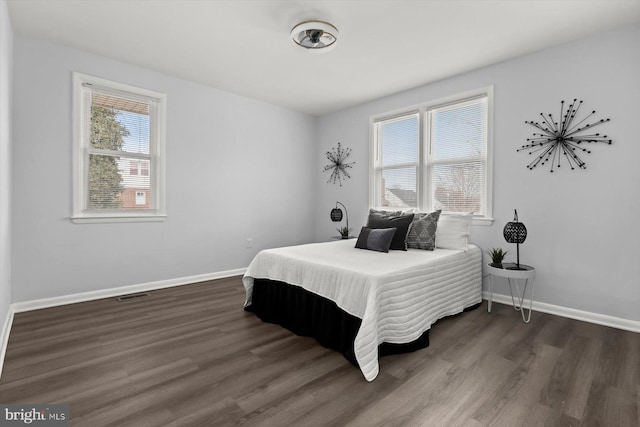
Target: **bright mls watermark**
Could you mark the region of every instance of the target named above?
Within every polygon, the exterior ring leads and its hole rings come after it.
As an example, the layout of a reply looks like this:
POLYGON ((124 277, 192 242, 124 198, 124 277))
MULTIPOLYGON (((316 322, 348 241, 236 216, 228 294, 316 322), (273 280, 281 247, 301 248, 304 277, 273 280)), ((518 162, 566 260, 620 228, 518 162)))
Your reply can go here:
POLYGON ((69 427, 69 405, 65 404, 0 404, 0 426, 23 426, 28 425, 42 427, 69 427))

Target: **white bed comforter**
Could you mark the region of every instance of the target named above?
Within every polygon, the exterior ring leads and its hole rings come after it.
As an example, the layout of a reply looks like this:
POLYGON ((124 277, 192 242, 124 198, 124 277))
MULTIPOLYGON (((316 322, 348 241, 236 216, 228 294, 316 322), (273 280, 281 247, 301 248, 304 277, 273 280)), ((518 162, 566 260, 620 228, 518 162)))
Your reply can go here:
POLYGON ((265 250, 258 253, 249 266, 243 278, 243 283, 246 290, 246 305, 250 305, 254 278, 276 280, 299 286, 309 291, 334 301, 341 309, 361 319, 362 323, 354 342, 355 357, 365 378, 370 382, 379 374, 378 345, 384 342, 399 344, 416 340, 440 318, 461 312, 467 307, 481 302, 481 266, 482 254, 478 247, 470 244, 466 251, 438 249, 434 251, 411 249, 407 251, 393 251, 382 253, 354 248, 354 240, 335 241, 265 250))

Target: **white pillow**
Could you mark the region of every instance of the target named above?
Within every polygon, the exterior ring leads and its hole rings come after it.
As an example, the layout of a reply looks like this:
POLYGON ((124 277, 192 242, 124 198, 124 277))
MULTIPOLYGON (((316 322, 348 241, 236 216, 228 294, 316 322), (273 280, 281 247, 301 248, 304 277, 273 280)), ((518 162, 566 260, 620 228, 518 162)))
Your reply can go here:
POLYGON ((473 214, 444 214, 440 216, 436 232, 436 247, 444 249, 466 250, 467 248, 473 214))

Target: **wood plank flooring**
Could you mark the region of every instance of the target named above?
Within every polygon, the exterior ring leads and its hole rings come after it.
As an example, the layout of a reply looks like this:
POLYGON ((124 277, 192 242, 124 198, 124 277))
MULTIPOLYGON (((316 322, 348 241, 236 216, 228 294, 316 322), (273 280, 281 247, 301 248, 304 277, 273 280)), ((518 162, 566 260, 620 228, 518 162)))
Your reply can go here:
POLYGON ((238 277, 149 292, 151 296, 122 302, 107 299, 16 314, 10 336, 0 388, 0 403, 69 403, 73 426, 288 426, 587 426, 636 427, 640 425, 640 334, 595 325, 535 312, 529 325, 510 306, 494 304, 493 314, 486 313, 486 303, 479 309, 440 321, 431 329, 429 348, 408 354, 380 358, 380 375, 369 384, 358 370, 337 353, 319 346, 313 339, 296 336, 276 325, 262 323, 255 315, 243 311, 244 290, 238 277))

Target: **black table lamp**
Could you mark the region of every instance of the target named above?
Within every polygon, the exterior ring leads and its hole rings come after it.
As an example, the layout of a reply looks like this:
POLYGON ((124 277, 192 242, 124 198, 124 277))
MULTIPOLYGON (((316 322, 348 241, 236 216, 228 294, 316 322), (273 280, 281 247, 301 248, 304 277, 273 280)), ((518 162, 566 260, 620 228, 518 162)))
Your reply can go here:
POLYGON ((336 207, 332 209, 330 214, 332 222, 338 222, 342 221, 343 215, 342 210, 337 206, 340 205, 344 208, 346 216, 346 235, 339 230, 341 235, 343 239, 349 238, 349 232, 348 213, 346 208, 341 202, 336 202, 336 207))
POLYGON ((521 271, 519 260, 519 244, 523 243, 526 239, 527 235, 527 230, 524 224, 518 221, 517 210, 514 210, 514 221, 507 223, 504 228, 503 233, 505 240, 509 243, 516 243, 517 247, 517 258, 516 269, 521 271))

